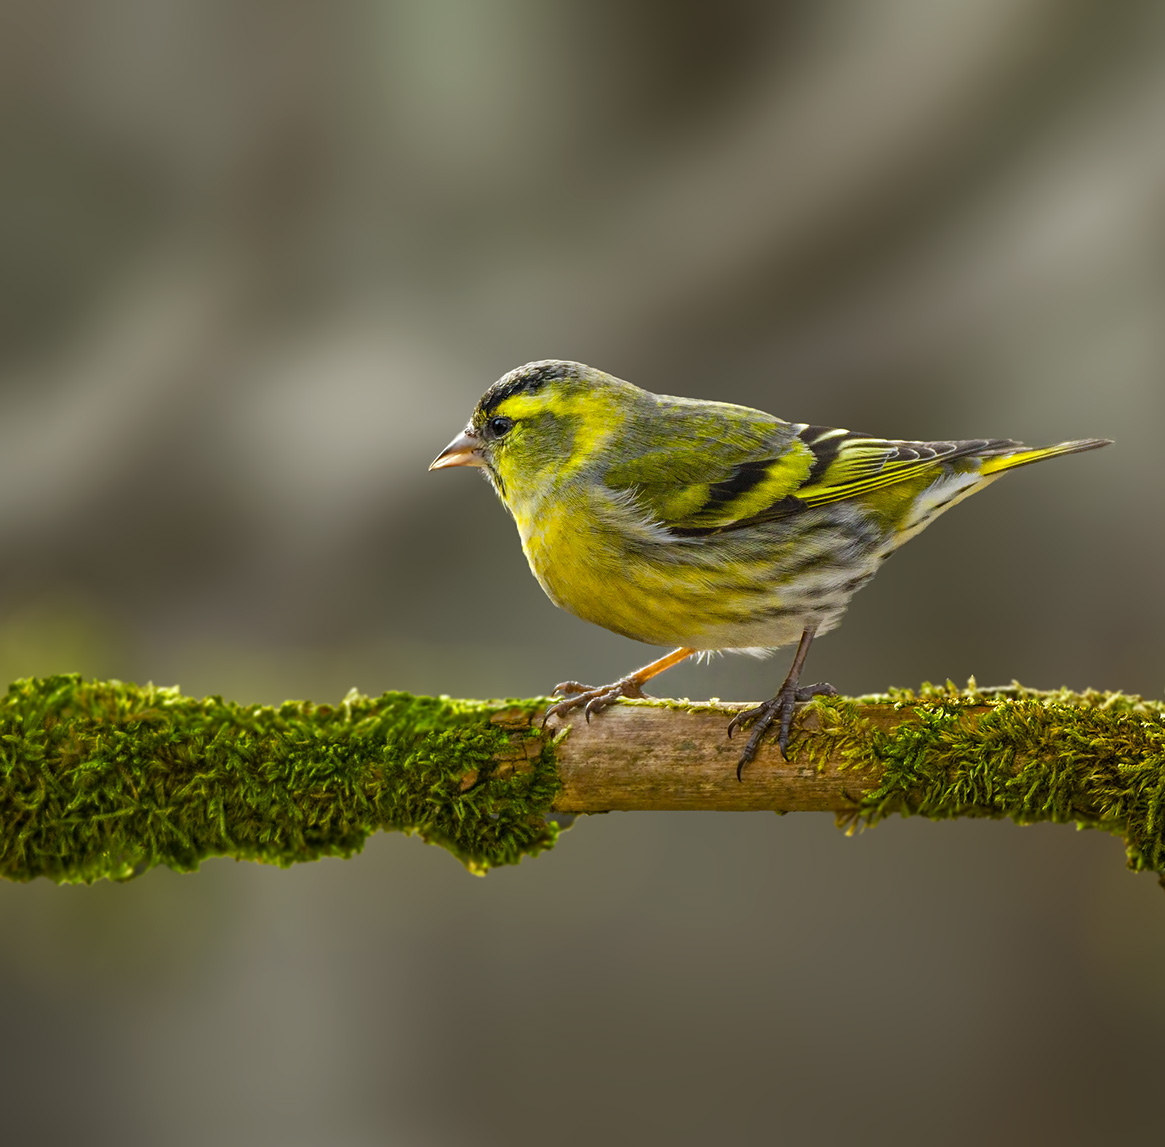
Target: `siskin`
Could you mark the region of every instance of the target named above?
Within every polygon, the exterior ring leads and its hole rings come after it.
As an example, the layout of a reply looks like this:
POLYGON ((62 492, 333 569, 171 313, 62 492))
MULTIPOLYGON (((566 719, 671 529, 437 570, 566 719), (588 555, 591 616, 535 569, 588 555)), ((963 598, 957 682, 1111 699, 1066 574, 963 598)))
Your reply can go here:
POLYGON ((648 644, 679 646, 674 651, 607 686, 591 688, 571 680, 558 685, 547 717, 582 708, 587 718, 620 697, 642 697, 645 682, 695 653, 721 650, 767 652, 798 641, 790 672, 774 698, 733 718, 727 732, 753 725, 737 768, 737 779, 774 722, 785 754, 796 703, 837 691, 827 683, 800 686, 801 671, 813 637, 837 626, 852 595, 871 578, 885 559, 944 511, 1016 466, 1105 445, 1108 440, 1086 439, 1036 449, 1005 439, 934 442, 884 440, 844 430, 789 422, 744 406, 657 395, 580 363, 550 360, 520 366, 492 384, 466 426, 429 467, 480 466, 515 520, 532 573, 554 604, 585 620, 648 644))

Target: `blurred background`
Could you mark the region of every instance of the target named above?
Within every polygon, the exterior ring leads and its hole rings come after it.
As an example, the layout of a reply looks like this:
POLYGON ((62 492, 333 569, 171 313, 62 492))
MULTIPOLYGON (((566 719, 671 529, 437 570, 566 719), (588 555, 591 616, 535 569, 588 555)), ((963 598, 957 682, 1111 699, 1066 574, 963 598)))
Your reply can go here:
MULTIPOLYGON (((1008 0, 655 3, 507 0, 93 0, 2 0, 0 47, 0 670, 5 678, 74 670, 261 703, 398 689, 468 696, 536 695, 564 677, 606 682, 652 652, 555 611, 527 572, 512 525, 485 484, 466 472, 425 472, 489 383, 513 365, 547 356, 580 359, 660 392, 750 403, 789 418, 898 437, 1115 438, 1113 448, 1021 472, 939 521, 856 599, 842 628, 814 646, 808 673, 854 693, 935 680, 1164 691, 1165 7, 1153 0, 1008 0)), ((0 886, 0 1098, 11 1143, 406 1145, 640 1142, 1086 1143, 1160 1133, 1160 1028, 1165 1019, 1165 893, 1125 870, 1118 840, 1065 827, 893 821, 851 840, 821 816, 619 814, 579 821, 552 854, 476 881, 440 850, 382 835, 359 857, 281 871, 214 860, 193 876, 156 871, 125 887, 0 886)), ((787 652, 771 663, 726 658, 663 678, 672 695, 767 698, 787 668, 787 652)))

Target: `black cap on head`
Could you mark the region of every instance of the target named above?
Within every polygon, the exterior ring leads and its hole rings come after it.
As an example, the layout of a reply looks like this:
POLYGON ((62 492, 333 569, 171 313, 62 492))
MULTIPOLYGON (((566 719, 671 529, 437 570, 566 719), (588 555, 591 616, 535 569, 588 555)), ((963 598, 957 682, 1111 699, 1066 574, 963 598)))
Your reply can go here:
POLYGON ((479 414, 484 417, 489 415, 499 404, 515 394, 535 392, 548 382, 577 377, 582 368, 580 364, 556 360, 544 360, 526 364, 504 375, 489 388, 479 404, 479 414))

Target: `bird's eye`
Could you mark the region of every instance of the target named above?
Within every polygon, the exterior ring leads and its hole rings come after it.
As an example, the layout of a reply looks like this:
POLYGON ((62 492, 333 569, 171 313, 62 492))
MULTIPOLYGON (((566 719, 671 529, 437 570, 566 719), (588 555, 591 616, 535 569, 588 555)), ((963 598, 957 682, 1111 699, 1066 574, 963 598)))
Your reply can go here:
POLYGON ((499 438, 503 436, 511 430, 514 424, 513 420, 504 416, 499 416, 491 419, 488 424, 490 432, 493 437, 499 438))

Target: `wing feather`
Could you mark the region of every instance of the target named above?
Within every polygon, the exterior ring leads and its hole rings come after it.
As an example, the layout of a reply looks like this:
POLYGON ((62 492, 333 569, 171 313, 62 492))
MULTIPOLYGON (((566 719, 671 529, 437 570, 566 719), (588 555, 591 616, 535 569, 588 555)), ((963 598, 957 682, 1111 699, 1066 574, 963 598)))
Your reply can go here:
POLYGON ((847 433, 843 436, 832 436, 810 446, 817 455, 821 470, 796 492, 796 497, 807 506, 818 506, 862 495, 937 471, 945 464, 958 459, 1003 453, 1017 449, 1019 444, 1011 440, 985 439, 941 442, 917 442, 885 440, 847 433))
POLYGON ((838 428, 788 423, 758 411, 715 403, 693 403, 662 397, 653 426, 666 432, 650 444, 641 442, 605 475, 606 484, 615 491, 633 491, 636 505, 675 537, 698 537, 767 522, 934 474, 956 459, 1015 452, 1020 443, 999 439, 929 442, 885 440, 838 428))

